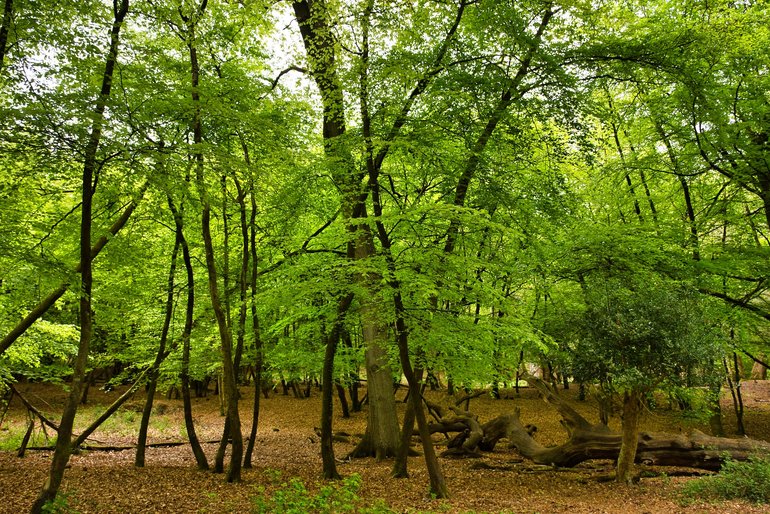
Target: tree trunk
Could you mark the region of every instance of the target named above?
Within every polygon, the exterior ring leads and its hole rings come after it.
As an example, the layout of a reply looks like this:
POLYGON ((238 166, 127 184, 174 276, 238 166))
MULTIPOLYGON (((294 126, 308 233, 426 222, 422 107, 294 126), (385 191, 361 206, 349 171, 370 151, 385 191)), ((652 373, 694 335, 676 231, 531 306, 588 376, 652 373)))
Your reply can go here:
POLYGON ((723 363, 726 374, 728 386, 730 390, 736 417, 737 429, 738 435, 745 435, 746 433, 743 418, 743 404, 740 386, 740 372, 737 363, 737 354, 733 353, 735 365, 734 375, 735 381, 733 381, 733 376, 731 376, 731 371, 726 358, 723 358, 723 363))
POLYGON ((227 476, 227 482, 240 482, 243 453, 243 444, 238 406, 238 395, 232 350, 232 335, 227 322, 227 316, 220 299, 215 259, 210 224, 211 208, 204 175, 204 158, 201 147, 203 143, 199 89, 199 68, 195 32, 195 28, 198 17, 203 14, 206 6, 206 0, 202 0, 196 15, 191 17, 184 17, 187 27, 187 39, 191 68, 191 83, 193 107, 193 118, 192 125, 194 146, 193 155, 195 162, 196 178, 202 206, 201 222, 210 297, 211 303, 217 322, 221 342, 222 360, 223 390, 219 393, 225 395, 227 406, 227 420, 230 424, 230 437, 232 441, 232 451, 227 476))
MULTIPOLYGON (((254 380, 255 384, 252 421, 248 443, 244 457, 244 468, 252 468, 251 462, 258 428, 260 409, 260 391, 262 387, 262 376, 263 366, 262 343, 259 330, 259 321, 256 302, 257 294, 257 288, 258 268, 256 246, 256 221, 257 205, 252 181, 250 185, 250 199, 251 205, 249 246, 250 250, 251 274, 250 280, 252 329, 253 337, 256 351, 254 380)), ((248 163, 248 153, 244 143, 244 153, 248 163)))
POLYGON ((165 315, 161 333, 158 350, 149 377, 145 404, 143 410, 137 441, 137 449, 135 457, 135 467, 143 467, 145 463, 145 448, 148 430, 157 383, 158 373, 160 365, 167 355, 166 348, 167 339, 173 313, 174 303, 174 289, 176 266, 177 258, 180 246, 180 240, 176 236, 172 252, 167 287, 167 296, 165 308, 165 315))
POLYGON ((91 234, 92 218, 93 178, 97 163, 97 152, 101 139, 106 107, 111 90, 113 73, 117 58, 120 30, 128 10, 130 0, 113 0, 114 20, 110 33, 110 45, 103 75, 101 90, 94 111, 93 123, 85 150, 85 154, 81 186, 82 190, 80 240, 81 283, 80 292, 80 337, 77 356, 75 360, 70 395, 63 412, 49 476, 31 510, 34 513, 42 512, 45 505, 56 497, 72 450, 71 442, 74 420, 81 397, 92 332, 91 290, 92 286, 91 234))
POLYGON ((622 417, 622 437, 616 469, 616 482, 630 484, 633 478, 634 464, 637 450, 639 431, 639 420, 641 408, 641 394, 636 391, 628 391, 624 393, 622 417))
MULTIPOLYGON (((768 368, 762 364, 754 361, 750 375, 752 380, 766 380, 767 378, 768 368)), ((761 355, 760 358, 762 361, 767 362, 767 355, 761 355)))
MULTIPOLYGON (((357 170, 350 153, 345 147, 340 137, 346 133, 344 98, 335 63, 335 43, 324 3, 316 0, 306 0, 292 3, 310 65, 311 73, 318 87, 323 102, 323 126, 324 150, 342 192, 341 206, 351 240, 348 246, 348 258, 358 261, 366 260, 374 255, 373 237, 367 225, 358 221, 367 218, 365 198, 361 190, 363 175, 357 170)), ((386 329, 379 315, 374 293, 379 281, 372 273, 361 273, 356 279, 368 293, 361 301, 361 314, 365 346, 369 402, 369 413, 366 435, 352 455, 374 455, 379 459, 395 454, 398 443, 398 423, 392 389, 392 375, 384 346, 386 329)))
POLYGON ((7 41, 13 14, 13 0, 5 0, 5 5, 3 14, 2 23, 0 26, 0 72, 2 72, 7 46, 7 41))
POLYGON ((184 326, 182 332, 182 364, 180 377, 181 381, 185 428, 198 469, 205 470, 209 468, 207 459, 198 439, 194 424, 190 394, 190 384, 189 373, 191 334, 193 323, 195 296, 194 273, 188 244, 184 235, 182 213, 175 206, 169 195, 167 201, 174 218, 176 236, 180 241, 186 273, 187 283, 186 287, 187 295, 184 326))
POLYGON ((323 478, 339 480, 340 476, 336 468, 333 446, 333 386, 334 378, 333 374, 334 360, 337 345, 340 338, 345 314, 352 303, 353 295, 351 293, 340 300, 337 311, 337 317, 327 337, 322 372, 322 402, 321 425, 321 449, 323 478))

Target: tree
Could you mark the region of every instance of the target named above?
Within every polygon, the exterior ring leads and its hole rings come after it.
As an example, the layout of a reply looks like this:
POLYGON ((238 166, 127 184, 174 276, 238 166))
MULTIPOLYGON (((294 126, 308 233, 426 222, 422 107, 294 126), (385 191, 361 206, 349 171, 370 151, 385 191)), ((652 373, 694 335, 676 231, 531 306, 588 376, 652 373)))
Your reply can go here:
POLYGON ((56 497, 68 461, 72 450, 71 445, 72 428, 81 396, 92 331, 91 291, 92 287, 91 254, 91 244, 92 202, 97 153, 105 120, 105 111, 111 91, 114 70, 116 64, 121 26, 128 12, 129 4, 128 0, 123 0, 119 3, 115 0, 113 4, 114 21, 110 33, 110 43, 103 76, 101 90, 94 109, 93 123, 86 148, 81 188, 82 192, 81 210, 80 241, 81 283, 80 288, 80 339, 77 356, 75 362, 72 389, 61 420, 49 478, 32 508, 32 512, 42 512, 45 505, 56 497))
POLYGON ((693 286, 653 273, 647 266, 655 262, 655 269, 666 269, 665 256, 650 250, 646 263, 624 252, 622 248, 633 248, 634 253, 640 251, 642 243, 635 240, 631 246, 627 238, 607 230, 595 230, 587 245, 579 250, 578 260, 583 266, 576 273, 585 297, 585 310, 580 323, 582 333, 572 353, 576 378, 580 381, 599 380, 609 392, 622 394, 622 441, 617 466, 616 481, 631 482, 638 438, 638 426, 644 395, 665 382, 673 384, 685 381, 695 368, 713 366, 713 356, 718 350, 715 327, 709 326, 700 295, 693 286))

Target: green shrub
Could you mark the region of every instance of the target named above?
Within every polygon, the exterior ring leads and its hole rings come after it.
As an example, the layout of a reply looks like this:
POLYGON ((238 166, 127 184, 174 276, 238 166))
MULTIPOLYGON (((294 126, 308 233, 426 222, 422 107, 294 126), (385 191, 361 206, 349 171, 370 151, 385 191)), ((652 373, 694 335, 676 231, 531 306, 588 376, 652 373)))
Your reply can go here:
POLYGON ((336 483, 321 486, 317 493, 313 494, 308 491, 304 483, 299 478, 293 478, 283 484, 273 493, 272 497, 266 498, 264 494, 264 488, 260 488, 260 494, 253 499, 254 507, 253 512, 260 514, 278 513, 293 514, 320 513, 357 513, 384 514, 393 512, 380 502, 370 507, 362 506, 362 499, 357 495, 362 483, 359 475, 354 474, 336 483))
POLYGON ((692 500, 697 498, 709 500, 728 499, 743 499, 758 503, 770 503, 770 458, 751 457, 748 461, 739 461, 727 460, 718 474, 687 483, 681 492, 686 500, 692 500))

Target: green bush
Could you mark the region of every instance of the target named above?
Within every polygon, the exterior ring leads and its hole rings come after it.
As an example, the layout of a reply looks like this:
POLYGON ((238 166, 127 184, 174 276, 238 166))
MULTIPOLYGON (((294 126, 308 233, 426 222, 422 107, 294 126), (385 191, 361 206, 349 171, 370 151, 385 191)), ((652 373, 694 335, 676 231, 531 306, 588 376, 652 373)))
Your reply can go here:
POLYGON ((770 503, 770 458, 751 457, 748 461, 739 461, 727 460, 718 474, 687 483, 681 492, 686 500, 693 500, 697 498, 709 500, 728 499, 743 499, 758 503, 770 503))
POLYGON ((370 507, 364 507, 358 493, 361 486, 361 477, 355 474, 336 483, 321 486, 318 492, 314 494, 310 493, 303 482, 297 478, 290 479, 288 483, 283 483, 273 495, 267 499, 264 495, 264 488, 260 488, 260 494, 253 499, 254 507, 253 512, 260 514, 276 513, 295 514, 318 513, 357 513, 384 514, 393 512, 380 502, 370 507))

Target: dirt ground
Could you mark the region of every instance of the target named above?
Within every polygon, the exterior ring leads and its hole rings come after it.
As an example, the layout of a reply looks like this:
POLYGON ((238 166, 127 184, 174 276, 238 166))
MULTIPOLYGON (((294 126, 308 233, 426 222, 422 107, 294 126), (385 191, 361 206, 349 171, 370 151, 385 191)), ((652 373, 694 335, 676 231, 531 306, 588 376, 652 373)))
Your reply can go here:
MULTIPOLYGON (((318 439, 313 430, 320 418, 320 393, 314 389, 309 400, 274 394, 261 402, 260 421, 253 468, 245 470, 241 484, 227 484, 222 475, 197 471, 189 446, 147 449, 146 468, 133 467, 134 451, 89 451, 73 456, 62 487, 67 512, 93 513, 250 512, 255 497, 270 493, 291 477, 300 477, 311 491, 320 486, 321 461, 318 439)), ((339 472, 344 475, 359 474, 364 484, 358 494, 369 504, 381 499, 396 512, 627 513, 749 513, 770 512, 770 507, 738 502, 683 505, 678 495, 682 482, 698 478, 672 476, 677 469, 651 469, 668 475, 642 479, 638 485, 627 486, 599 480, 612 472, 612 462, 590 462, 573 469, 543 468, 521 460, 515 450, 507 449, 504 441, 482 459, 441 460, 451 496, 449 500, 432 500, 427 495, 428 481, 422 457, 409 458, 410 479, 390 478, 391 461, 376 462, 372 459, 348 461, 343 458, 353 447, 353 442, 335 444, 339 472), (489 466, 508 469, 477 469, 479 461, 489 466)), ((34 449, 21 459, 11 450, 0 451, 0 513, 14 514, 27 511, 45 480, 52 452, 34 449)), ((546 444, 558 444, 566 440, 556 412, 531 390, 522 389, 520 395, 505 390, 504 399, 496 400, 486 396, 472 400, 471 409, 483 422, 520 407, 523 422, 538 425, 537 439, 546 444)), ((91 445, 133 445, 141 413, 143 396, 139 393, 92 437, 91 445)), ((770 441, 770 381, 758 382, 743 382, 746 409, 745 424, 750 437, 770 441)), ((157 397, 149 442, 182 441, 185 437, 181 401, 157 397)), ((194 412, 200 440, 212 441, 220 438, 223 423, 217 396, 194 399, 194 412)), ((58 387, 36 384, 19 384, 20 393, 52 419, 58 418, 65 393, 58 387)), ((663 407, 644 416, 643 429, 677 432, 697 428, 707 431, 707 427, 663 407)), ((0 442, 7 448, 24 428, 27 421, 26 410, 16 397, 0 425, 0 442)), ((87 406, 76 422, 76 432, 86 426, 121 390, 106 393, 92 388, 87 406)), ((365 428, 366 412, 356 413, 349 419, 342 419, 335 404, 335 430, 359 435, 365 428)), ((591 401, 577 402, 574 390, 562 392, 587 419, 596 420, 596 407, 591 401)), ((247 434, 246 420, 251 420, 252 389, 242 386, 241 414, 247 434)), ((729 436, 735 425, 731 403, 724 399, 724 422, 729 436)), ((212 461, 216 443, 203 445, 212 461)), ((433 400, 446 401, 445 392, 430 393, 433 400)), ((46 442, 39 427, 35 435, 37 445, 46 442)), ((398 402, 401 415, 405 404, 398 402)), ((436 434, 436 443, 444 438, 436 434)))

